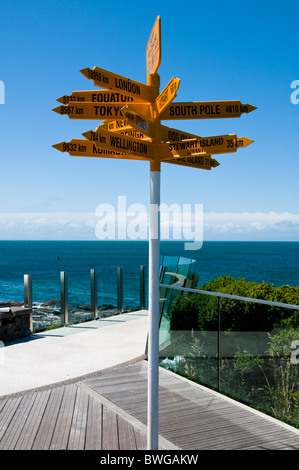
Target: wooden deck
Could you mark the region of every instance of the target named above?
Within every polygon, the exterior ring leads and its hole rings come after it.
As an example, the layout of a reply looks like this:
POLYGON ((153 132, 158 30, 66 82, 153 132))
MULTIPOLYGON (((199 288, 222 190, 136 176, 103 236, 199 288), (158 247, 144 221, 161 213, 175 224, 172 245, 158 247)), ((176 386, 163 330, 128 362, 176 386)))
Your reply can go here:
MULTIPOLYGON (((147 416, 147 364, 145 360, 135 364, 73 383, 25 393, 0 399, 0 450, 146 450, 147 438, 146 420, 147 416)), ((208 390, 191 383, 162 369, 160 373, 160 400, 159 411, 160 449, 202 450, 262 450, 266 449, 299 450, 299 432, 266 417, 208 390)))

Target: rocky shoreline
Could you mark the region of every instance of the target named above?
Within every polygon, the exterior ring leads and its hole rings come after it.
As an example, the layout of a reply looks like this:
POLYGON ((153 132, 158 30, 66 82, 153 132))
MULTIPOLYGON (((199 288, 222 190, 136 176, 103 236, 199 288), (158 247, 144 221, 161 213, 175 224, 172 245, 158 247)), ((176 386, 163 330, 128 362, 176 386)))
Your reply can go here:
MULTIPOLYGON (((40 331, 52 328, 62 326, 62 321, 60 309, 60 300, 51 300, 51 301, 40 303, 34 303, 32 307, 32 316, 33 332, 40 331)), ((81 323, 93 319, 93 315, 91 312, 91 306, 88 304, 73 306, 75 305, 68 305, 68 324, 72 324, 81 323)), ((109 304, 103 304, 98 307, 98 318, 108 317, 120 314, 116 306, 109 304)), ((21 302, 5 302, 0 303, 0 307, 16 307, 25 305, 21 302)), ((134 311, 139 309, 129 306, 125 306, 122 311, 125 312, 134 311)))

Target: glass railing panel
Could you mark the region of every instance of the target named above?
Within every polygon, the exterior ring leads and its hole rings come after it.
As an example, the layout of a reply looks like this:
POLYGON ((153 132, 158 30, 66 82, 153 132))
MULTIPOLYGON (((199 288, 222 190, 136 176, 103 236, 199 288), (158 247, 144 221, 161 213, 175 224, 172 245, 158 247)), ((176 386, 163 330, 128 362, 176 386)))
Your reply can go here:
POLYGON ((89 271, 84 272, 80 271, 76 272, 68 272, 67 275, 68 301, 68 323, 73 324, 82 322, 87 321, 93 318, 91 310, 91 296, 90 275, 89 271))
POLYGON ((160 355, 161 365, 194 381, 217 390, 230 397, 264 412, 299 429, 299 322, 298 309, 285 307, 252 300, 245 301, 236 297, 226 298, 216 294, 193 293, 168 287, 161 287, 160 293, 161 297, 160 355), (172 291, 172 302, 166 302, 168 291, 172 291))
POLYGON ((39 331, 57 327, 62 325, 62 321, 60 307, 60 282, 58 274, 48 273, 50 274, 34 275, 32 277, 32 319, 33 331, 39 331))
MULTIPOLYGON (((123 269, 123 299, 124 311, 129 311, 136 310, 140 308, 140 266, 133 267, 132 265, 131 270, 128 266, 126 269, 123 269)), ((145 280, 144 281, 145 293, 144 298, 147 299, 146 295, 147 289, 148 278, 147 277, 147 271, 145 268, 144 273, 145 280)), ((146 304, 147 307, 147 301, 146 304)))
POLYGON ((299 394, 298 390, 299 372, 292 347, 299 338, 299 325, 296 326, 296 311, 289 309, 282 309, 257 303, 226 299, 221 299, 221 339, 220 392, 265 412, 283 421, 299 427, 299 394))
MULTIPOLYGON (((168 304, 168 311, 161 309, 160 342, 160 360, 162 366, 188 378, 194 381, 208 386, 212 388, 217 388, 218 382, 218 363, 217 350, 218 338, 217 325, 210 330, 198 328, 198 319, 200 315, 205 316, 204 308, 203 295, 188 294, 173 290, 172 294, 173 296, 171 304, 168 304)), ((211 299, 215 304, 215 310, 217 313, 217 299, 211 299)))

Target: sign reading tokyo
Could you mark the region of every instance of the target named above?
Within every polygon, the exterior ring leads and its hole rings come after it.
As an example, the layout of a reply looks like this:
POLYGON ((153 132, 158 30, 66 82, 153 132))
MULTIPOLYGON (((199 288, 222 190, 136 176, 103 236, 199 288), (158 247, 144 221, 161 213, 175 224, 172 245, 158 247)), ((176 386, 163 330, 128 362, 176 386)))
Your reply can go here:
POLYGON ((103 119, 114 119, 123 117, 121 110, 124 104, 110 104, 104 103, 104 104, 82 103, 73 103, 65 106, 63 105, 57 107, 52 110, 62 115, 67 115, 71 119, 94 119, 98 120, 103 119))

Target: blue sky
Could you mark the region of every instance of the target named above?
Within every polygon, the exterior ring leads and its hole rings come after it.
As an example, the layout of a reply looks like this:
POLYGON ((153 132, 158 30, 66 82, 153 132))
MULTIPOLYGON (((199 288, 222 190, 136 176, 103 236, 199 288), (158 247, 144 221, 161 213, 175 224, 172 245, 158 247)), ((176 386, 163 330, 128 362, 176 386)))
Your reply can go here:
POLYGON ((97 89, 79 71, 84 68, 96 66, 141 82, 146 83, 146 45, 157 15, 161 15, 162 33, 162 60, 159 72, 162 90, 173 76, 181 80, 176 101, 201 101, 238 100, 258 107, 256 111, 235 119, 164 121, 163 124, 201 136, 209 136, 234 133, 254 140, 253 144, 235 153, 215 156, 220 166, 210 171, 206 171, 162 163, 161 184, 161 201, 165 204, 201 204, 203 208, 203 240, 299 240, 298 175, 299 170, 298 139, 299 105, 291 103, 292 82, 299 79, 298 52, 298 20, 299 6, 290 1, 229 1, 199 2, 155 1, 105 2, 89 0, 57 1, 17 1, 13 2, 3 1, 0 6, 0 30, 1 52, 0 80, 4 85, 4 104, 0 104, 1 136, 0 239, 95 239, 96 209, 103 202, 117 208, 119 196, 125 196, 128 206, 138 203, 147 207, 149 200, 149 162, 78 158, 71 157, 52 148, 56 143, 82 137, 82 133, 94 128, 102 121, 71 120, 52 111, 59 104, 56 99, 73 91, 97 89))

